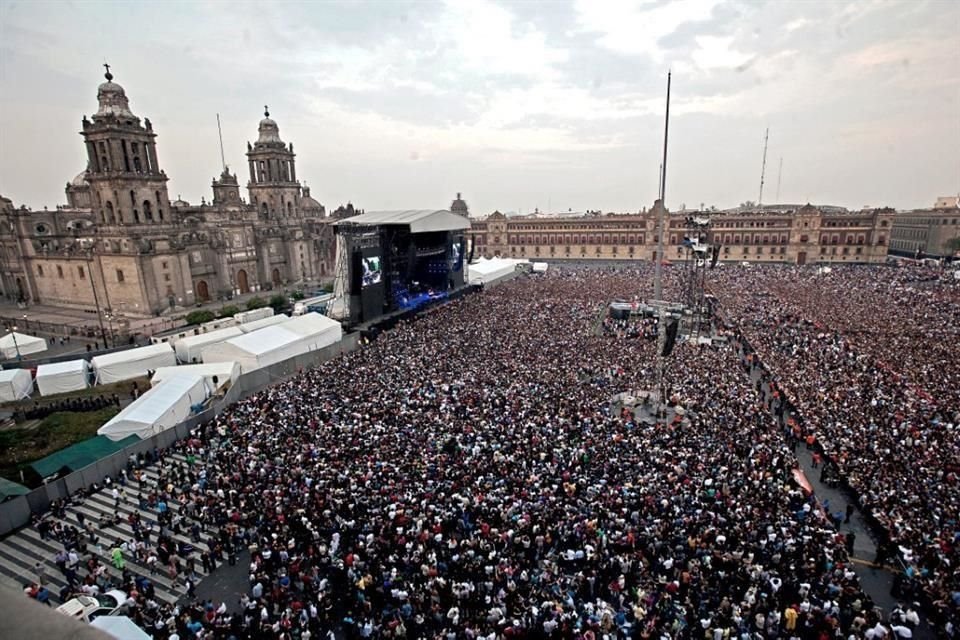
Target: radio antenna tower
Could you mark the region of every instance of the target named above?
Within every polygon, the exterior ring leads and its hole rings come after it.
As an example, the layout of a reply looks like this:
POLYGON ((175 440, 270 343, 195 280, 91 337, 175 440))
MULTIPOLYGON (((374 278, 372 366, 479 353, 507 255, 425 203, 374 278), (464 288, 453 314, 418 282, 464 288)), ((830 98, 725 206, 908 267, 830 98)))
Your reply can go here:
POLYGON ((765 133, 763 155, 760 183, 760 188, 758 200, 758 208, 762 207, 763 192, 765 175, 765 170, 767 151, 769 128, 767 128, 765 133))
POLYGON ((783 158, 781 155, 779 162, 778 177, 777 182, 776 197, 776 201, 779 205, 780 201, 780 191, 782 172, 783 162, 783 158))

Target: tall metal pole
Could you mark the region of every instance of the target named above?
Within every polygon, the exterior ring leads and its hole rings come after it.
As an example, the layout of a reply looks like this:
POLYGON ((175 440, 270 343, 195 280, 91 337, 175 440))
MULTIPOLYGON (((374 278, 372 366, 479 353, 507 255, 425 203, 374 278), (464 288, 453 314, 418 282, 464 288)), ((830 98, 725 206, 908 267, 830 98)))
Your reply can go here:
POLYGON ((760 184, 760 188, 758 200, 758 208, 762 207, 763 190, 764 186, 765 172, 765 166, 766 162, 769 128, 766 128, 765 134, 763 154, 760 184))
POLYGON ((108 348, 107 334, 103 322, 93 271, 92 249, 88 254, 88 268, 93 295, 99 324, 104 343, 104 349, 108 348))
POLYGON ((224 149, 222 137, 222 133, 219 115, 217 112, 218 135, 219 137, 222 165, 225 172, 227 167, 225 160, 224 149))
POLYGON ((654 300, 662 300, 662 265, 664 250, 665 216, 665 191, 666 179, 670 99, 671 79, 672 72, 668 72, 664 137, 663 150, 663 157, 660 180, 660 207, 658 214, 657 229, 658 229, 657 252, 655 264, 655 285, 654 300))

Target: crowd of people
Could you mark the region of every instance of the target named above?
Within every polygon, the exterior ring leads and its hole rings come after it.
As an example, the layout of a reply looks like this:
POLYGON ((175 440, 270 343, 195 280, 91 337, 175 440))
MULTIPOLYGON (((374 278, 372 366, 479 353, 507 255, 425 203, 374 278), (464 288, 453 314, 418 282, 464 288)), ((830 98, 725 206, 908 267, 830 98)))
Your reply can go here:
POLYGON ((667 373, 672 404, 683 406, 688 420, 649 425, 611 407, 611 396, 653 387, 656 343, 617 323, 597 331, 598 314, 610 300, 651 296, 651 268, 563 269, 518 279, 444 305, 382 334, 372 343, 243 400, 175 446, 188 462, 158 455, 156 481, 138 475, 141 461, 131 461, 131 474, 109 489, 145 514, 128 548, 100 556, 75 552, 84 532, 59 529, 52 533, 92 569, 75 576, 92 590, 120 586, 128 594, 127 613, 159 640, 195 638, 435 638, 452 639, 561 638, 874 638, 907 637, 918 622, 915 611, 880 612, 862 589, 848 559, 849 541, 793 478, 797 462, 788 438, 743 371, 736 343, 677 346, 667 373), (123 559, 154 567, 161 546, 173 580, 194 580, 198 553, 205 573, 248 552, 249 586, 238 603, 190 599, 178 605, 157 602, 149 575, 138 575, 123 559), (195 536, 196 548, 172 542, 174 530, 195 536))
POLYGON ((778 389, 795 408, 805 438, 812 437, 878 527, 905 566, 905 577, 918 583, 940 630, 956 628, 960 606, 960 281, 940 269, 918 266, 882 267, 848 266, 825 269, 781 266, 759 270, 723 269, 711 275, 711 288, 718 297, 727 320, 740 327, 773 378, 778 389))

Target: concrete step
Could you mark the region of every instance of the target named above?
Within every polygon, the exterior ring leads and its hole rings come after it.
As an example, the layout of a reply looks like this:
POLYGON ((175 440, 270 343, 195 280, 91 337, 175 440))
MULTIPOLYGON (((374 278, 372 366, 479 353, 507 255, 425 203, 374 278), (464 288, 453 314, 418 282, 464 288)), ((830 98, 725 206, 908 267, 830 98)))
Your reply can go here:
MULTIPOLYGON (((119 508, 114 507, 113 499, 108 496, 102 496, 98 494, 88 498, 86 505, 91 509, 96 508, 98 513, 104 513, 111 514, 118 513, 124 518, 121 528, 132 537, 133 533, 132 528, 125 519, 129 514, 139 514, 142 521, 149 522, 153 525, 152 537, 154 541, 159 527, 157 518, 155 513, 150 511, 141 511, 138 505, 134 504, 121 502, 119 508)), ((171 533, 171 539, 192 544, 197 550, 197 555, 210 548, 207 542, 208 536, 202 533, 200 542, 193 543, 188 535, 171 533)), ((192 523, 189 517, 186 522, 192 523)))

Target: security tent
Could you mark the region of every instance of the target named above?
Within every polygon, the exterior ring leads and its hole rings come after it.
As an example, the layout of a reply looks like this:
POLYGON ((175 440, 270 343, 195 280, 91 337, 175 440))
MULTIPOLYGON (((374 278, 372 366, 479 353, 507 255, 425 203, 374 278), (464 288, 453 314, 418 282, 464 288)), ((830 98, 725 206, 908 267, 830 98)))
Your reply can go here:
POLYGON ((0 337, 0 350, 4 359, 12 359, 17 358, 18 352, 21 357, 30 354, 46 351, 48 347, 46 341, 41 338, 15 332, 12 332, 0 337))
POLYGON ((342 327, 340 323, 316 312, 312 312, 297 317, 278 326, 303 336, 309 350, 316 350, 340 342, 342 335, 342 327))
POLYGON ((489 284, 515 273, 516 267, 514 260, 498 258, 488 260, 484 259, 469 265, 468 270, 468 280, 469 284, 489 284))
POLYGON ((33 385, 32 377, 29 370, 23 369, 8 369, 6 370, 0 370, 0 402, 7 402, 19 400, 29 397, 32 391, 33 385))
POLYGON ((243 333, 238 326, 224 328, 209 332, 187 337, 177 341, 174 348, 178 360, 182 363, 197 363, 202 361, 202 354, 205 349, 212 345, 226 340, 243 333))
POLYGON ((270 326, 226 341, 209 347, 203 354, 204 363, 230 361, 236 361, 241 366, 241 373, 245 373, 283 361, 309 351, 304 336, 280 326, 270 326))
POLYGON ((98 434, 113 440, 118 440, 134 435, 144 439, 173 427, 190 416, 194 406, 203 403, 207 397, 207 388, 203 378, 195 374, 184 374, 172 377, 147 391, 98 430, 98 434))
POLYGON ((94 357, 91 362, 98 384, 107 384, 129 379, 145 376, 149 370, 155 370, 164 366, 174 366, 176 362, 175 354, 169 343, 162 343, 94 357))
POLYGON ((279 314, 238 325, 239 329, 245 333, 250 333, 263 328, 284 323, 291 318, 285 314, 279 314))
POLYGON ((45 396, 86 389, 89 385, 89 363, 83 359, 61 362, 38 365, 36 375, 36 384, 41 396, 45 396))
POLYGON ((203 377, 211 394, 228 384, 235 382, 240 374, 240 367, 236 362, 231 361, 227 362, 214 362, 203 364, 184 365, 173 367, 164 367, 157 369, 151 380, 152 386, 156 386, 162 382, 172 377, 186 373, 199 375, 203 377), (217 383, 213 382, 213 377, 217 377, 217 383))

